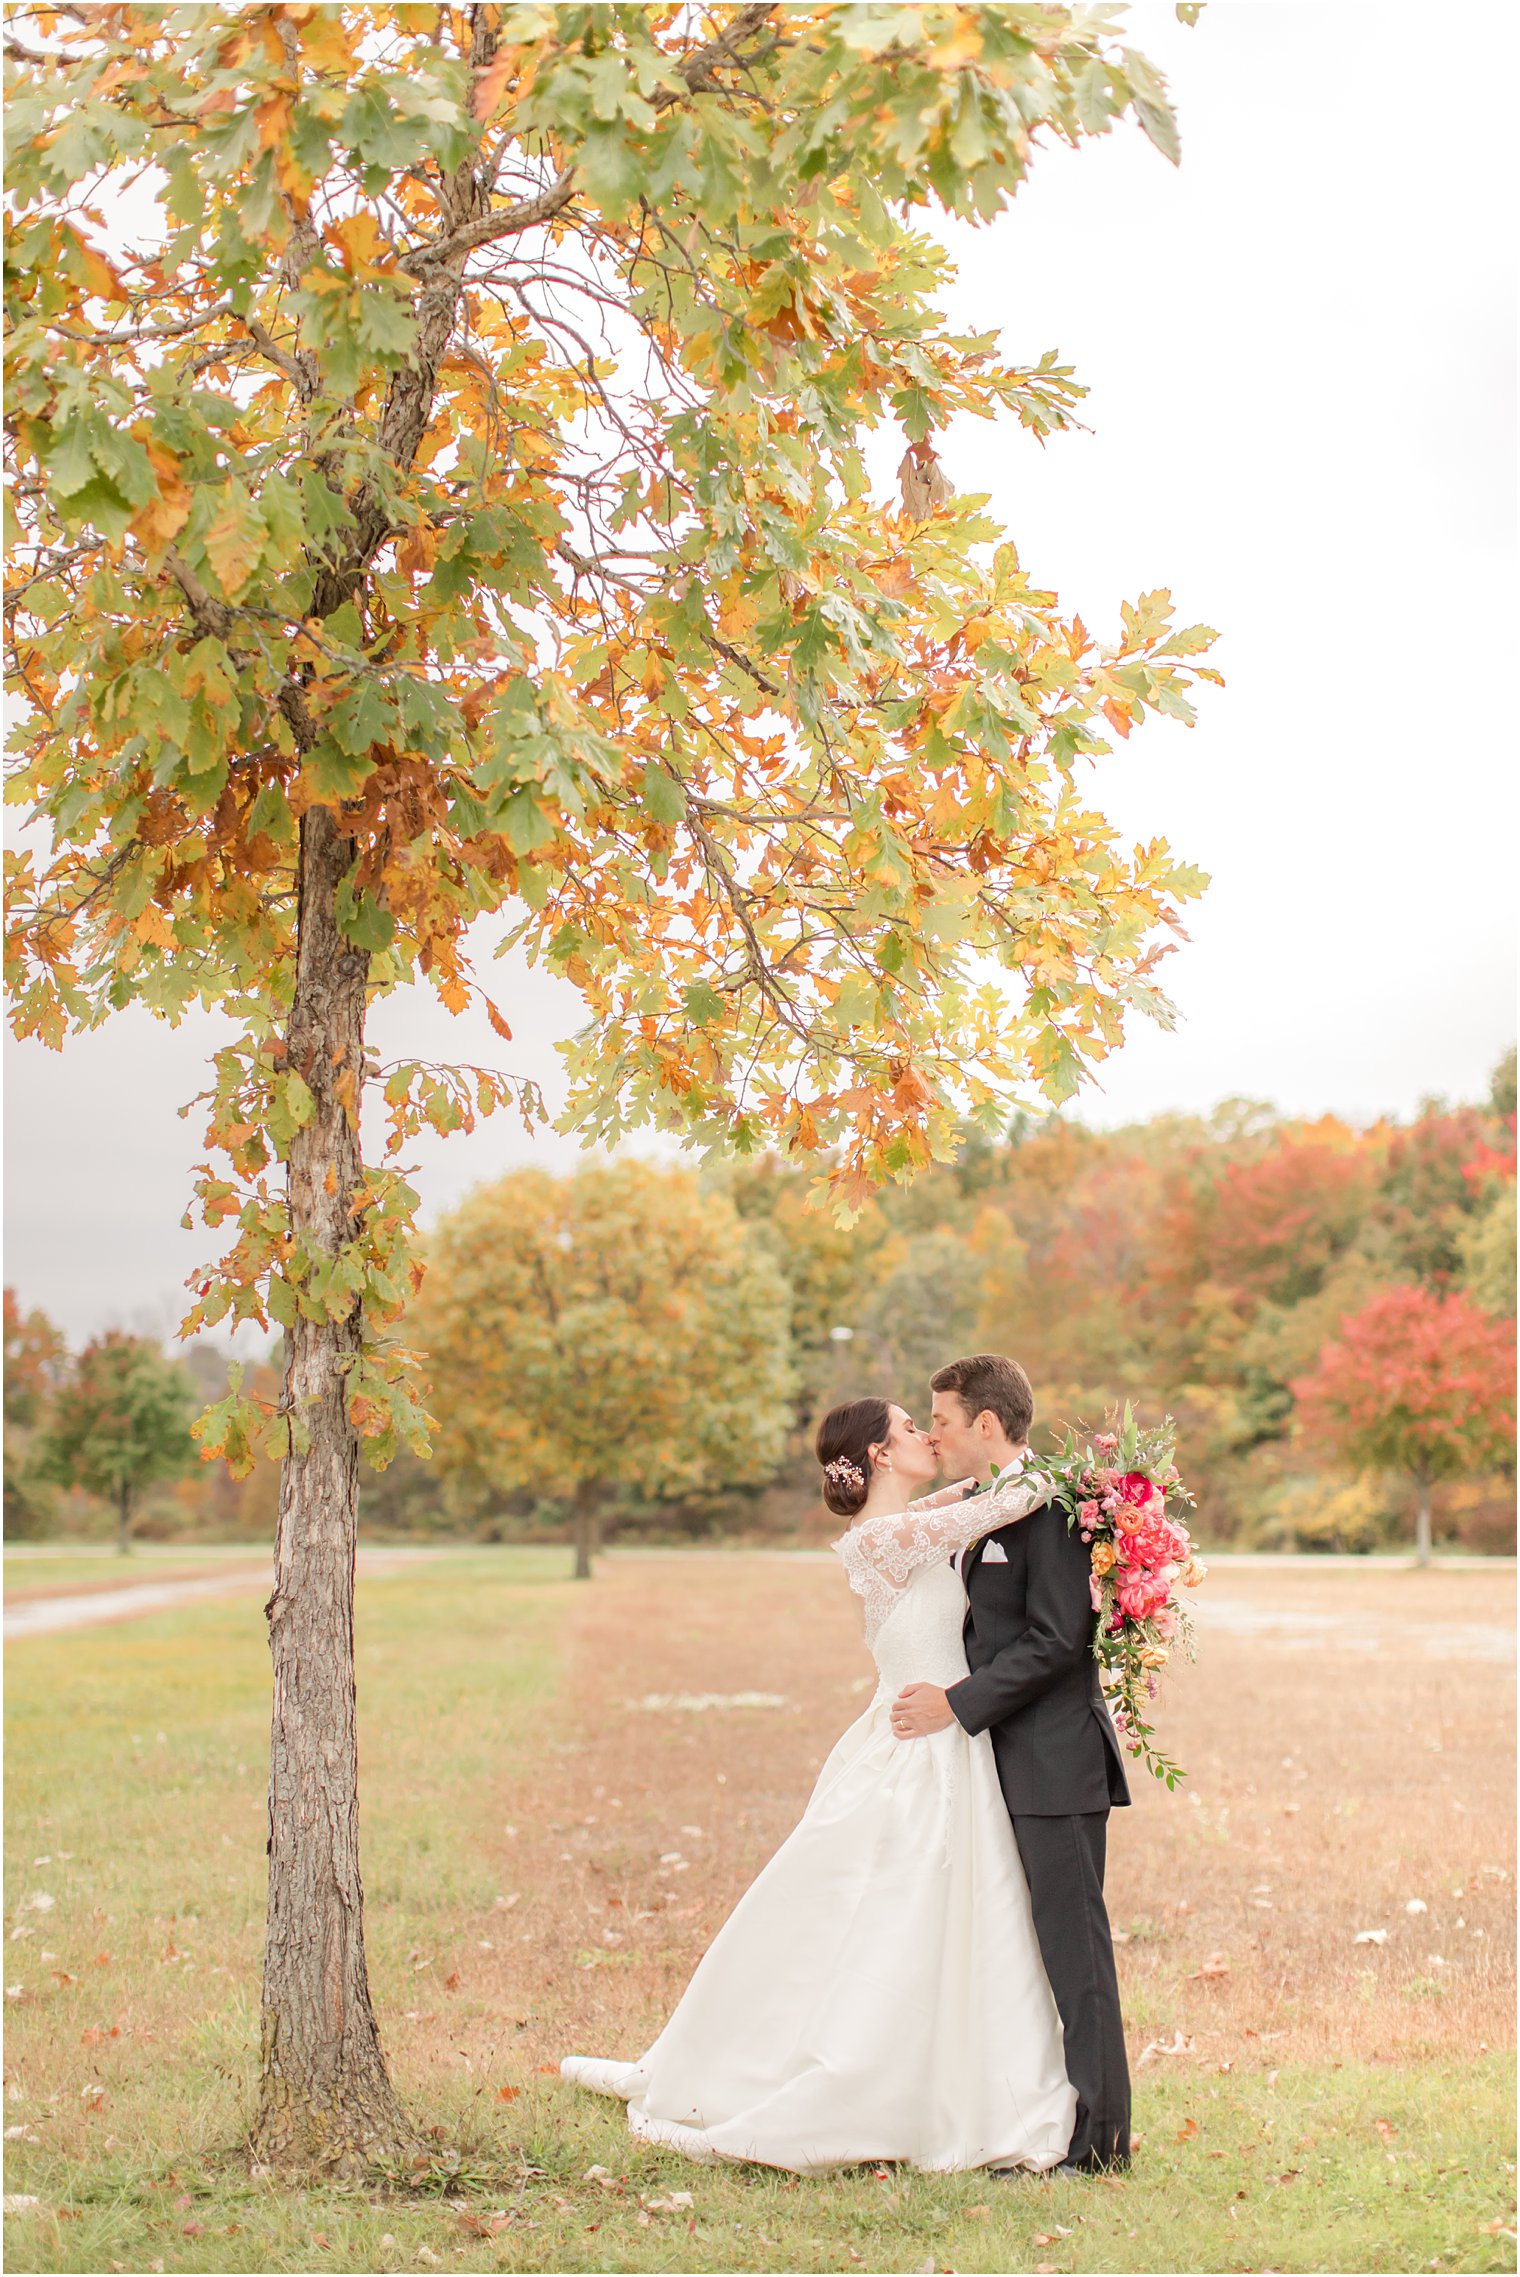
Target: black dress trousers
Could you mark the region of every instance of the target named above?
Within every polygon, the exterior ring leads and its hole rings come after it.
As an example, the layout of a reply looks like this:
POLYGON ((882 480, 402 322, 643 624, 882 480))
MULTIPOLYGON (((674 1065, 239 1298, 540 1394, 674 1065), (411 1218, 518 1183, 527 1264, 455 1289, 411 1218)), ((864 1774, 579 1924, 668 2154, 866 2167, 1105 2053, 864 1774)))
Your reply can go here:
POLYGON ((1111 1934, 1103 1892, 1108 1812, 1100 1811, 1063 1816, 1014 1814, 1012 1823, 1030 1891, 1034 1927, 1064 2031, 1066 2073, 1079 2099, 1067 2164, 1102 2171, 1128 2165, 1131 2124, 1130 2084, 1111 1934))

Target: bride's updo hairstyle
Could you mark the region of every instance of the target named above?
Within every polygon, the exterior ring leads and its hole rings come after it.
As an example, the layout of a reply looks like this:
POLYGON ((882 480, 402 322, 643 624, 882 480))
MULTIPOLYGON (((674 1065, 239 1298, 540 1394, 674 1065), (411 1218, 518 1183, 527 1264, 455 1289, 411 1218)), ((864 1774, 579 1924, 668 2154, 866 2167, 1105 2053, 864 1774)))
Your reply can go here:
POLYGON ((858 1514, 866 1501, 871 1475, 869 1448, 885 1443, 891 1427, 890 1407, 883 1398, 866 1398, 832 1408, 819 1425, 814 1450, 823 1471, 823 1497, 826 1507, 837 1516, 851 1518, 858 1514))

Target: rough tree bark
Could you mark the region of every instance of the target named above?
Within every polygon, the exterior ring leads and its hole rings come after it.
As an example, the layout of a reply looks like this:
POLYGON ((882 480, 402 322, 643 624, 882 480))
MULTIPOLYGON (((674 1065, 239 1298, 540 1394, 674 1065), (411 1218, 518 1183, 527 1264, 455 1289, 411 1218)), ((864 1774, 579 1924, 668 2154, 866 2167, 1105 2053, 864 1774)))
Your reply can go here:
MULTIPOLYGON (((283 1467, 274 1592, 268 1607, 274 1686, 270 1795, 269 1878, 259 2099, 251 2143, 259 2161, 284 2168, 334 2167, 353 2171, 418 2147, 385 2068, 367 1983, 359 1858, 353 1600, 358 1498, 358 1440, 347 1414, 345 1375, 361 1344, 358 1306, 343 1323, 298 1321, 286 1334, 285 1400, 310 1433, 309 1448, 288 1453, 283 1467)), ((314 806, 302 817, 296 983, 287 1035, 288 1060, 312 1089, 317 1110, 293 1142, 287 1168, 291 1231, 335 1253, 352 1232, 350 1204, 362 1171, 356 1108, 363 1084, 363 1034, 369 959, 346 943, 336 924, 336 891, 357 850, 331 810, 314 806), (351 1076, 352 1120, 336 1092, 345 1072, 351 1076)), ((393 380, 379 424, 378 447, 400 470, 411 467, 431 411, 438 370, 456 320, 466 250, 436 262, 417 293, 418 341, 412 360, 393 380)), ((317 575, 310 614, 323 620, 356 595, 390 530, 380 499, 364 489, 354 502, 354 535, 347 557, 317 575)), ((448 226, 477 218, 489 208, 488 190, 467 161, 442 188, 448 226)), ((314 732, 297 678, 290 679, 281 703, 299 749, 309 750, 314 732)), ((494 11, 472 10, 470 63, 479 72, 495 50, 494 11)), ((302 401, 309 400, 318 376, 297 359, 292 367, 302 401)))
POLYGON ((131 1513, 132 1499, 131 1490, 127 1485, 118 1486, 117 1499, 118 1529, 117 1551, 121 1555, 131 1555, 131 1513))
POLYGON ((1416 1562, 1418 1566, 1429 1566, 1432 1554, 1431 1481, 1425 1477, 1417 1477, 1416 1536, 1416 1562))
MULTIPOLYGON (((310 1436, 304 1452, 292 1446, 283 1467, 273 1593, 267 1608, 273 1671, 268 1900, 259 2099, 252 2139, 256 2157, 272 2167, 348 2170, 406 2155, 416 2143, 387 2075, 366 1979, 359 1846, 353 1617, 358 1498, 358 1438, 348 1415, 345 1374, 360 1346, 359 1307, 337 1323, 298 1318, 286 1332, 285 1403, 310 1436)), ((311 1088, 316 1110, 291 1144, 287 1170, 291 1231, 332 1254, 351 1234, 351 1206, 362 1168, 356 1111, 346 1109, 339 1086, 358 1102, 369 957, 344 941, 336 922, 336 891, 355 854, 332 810, 313 806, 301 820, 297 974, 287 1036, 288 1063, 311 1088)))
POLYGON ((600 1546, 600 1484, 594 1480, 584 1480, 577 1486, 572 1515, 575 1558, 574 1578, 578 1580, 593 1578, 592 1557, 600 1546))

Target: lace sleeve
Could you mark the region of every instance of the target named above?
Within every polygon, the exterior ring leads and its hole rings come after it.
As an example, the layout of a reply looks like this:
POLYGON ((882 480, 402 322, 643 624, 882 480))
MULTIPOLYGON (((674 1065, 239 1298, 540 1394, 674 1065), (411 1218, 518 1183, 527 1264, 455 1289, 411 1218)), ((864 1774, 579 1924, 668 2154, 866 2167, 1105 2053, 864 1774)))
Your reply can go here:
POLYGON ((883 1587, 896 1594, 921 1567, 945 1560, 993 1529, 1012 1522, 1050 1499, 1051 1483, 1036 1471, 1022 1470, 988 1492, 938 1509, 909 1508, 901 1513, 885 1514, 861 1522, 835 1543, 853 1589, 871 1604, 883 1587))

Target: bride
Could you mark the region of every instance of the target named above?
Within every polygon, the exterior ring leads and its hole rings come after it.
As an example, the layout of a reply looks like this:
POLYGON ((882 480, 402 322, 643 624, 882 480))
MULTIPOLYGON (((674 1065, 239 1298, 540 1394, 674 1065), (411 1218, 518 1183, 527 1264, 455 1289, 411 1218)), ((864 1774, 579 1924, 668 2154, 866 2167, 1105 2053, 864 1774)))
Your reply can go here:
POLYGON ((914 1741, 894 1737, 890 1703, 908 1681, 950 1685, 968 1673, 961 1640, 966 1597, 951 1559, 967 1545, 1045 1502, 1049 1487, 1032 1472, 1006 1471, 989 1494, 967 1499, 968 1480, 910 1503, 939 1467, 931 1443, 901 1407, 870 1398, 832 1410, 816 1437, 828 1508, 853 1522, 833 1546, 864 1605, 865 1633, 880 1678, 872 1702, 829 1753, 801 1821, 749 1888, 709 1948, 660 2036, 636 2063, 572 2056, 560 2065, 567 2080, 625 2100, 635 2136, 704 2159, 743 2159, 797 2172, 889 2159, 929 2170, 1058 2166, 1071 2138, 1077 2099, 1064 2071, 1062 2030, 1033 1928, 1028 1891, 987 1734, 968 1735, 958 1724, 914 1741))

